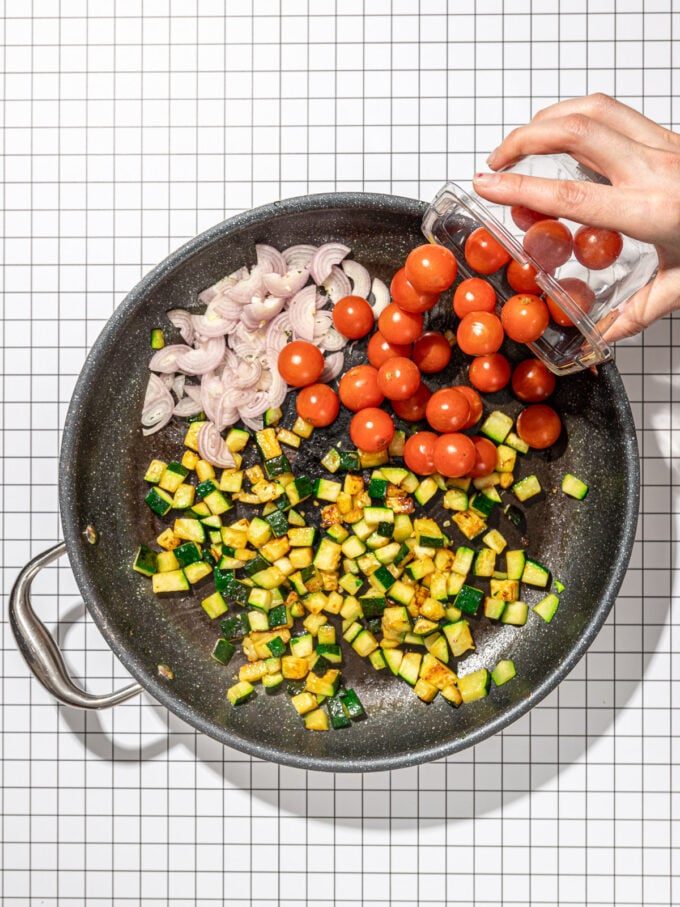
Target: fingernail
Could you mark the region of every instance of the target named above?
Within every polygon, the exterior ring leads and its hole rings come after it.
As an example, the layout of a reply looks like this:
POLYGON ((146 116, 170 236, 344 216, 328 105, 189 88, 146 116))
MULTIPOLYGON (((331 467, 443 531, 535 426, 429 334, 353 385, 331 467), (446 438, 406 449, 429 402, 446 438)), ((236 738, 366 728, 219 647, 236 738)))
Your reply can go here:
POLYGON ((497 153, 497 149, 494 149, 489 155, 487 158, 486 162, 489 167, 493 167, 494 161, 497 153))
POLYGON ((478 184, 482 184, 486 186, 490 186, 499 182, 501 178, 500 174, 494 173, 481 172, 476 174, 475 173, 474 182, 478 184))

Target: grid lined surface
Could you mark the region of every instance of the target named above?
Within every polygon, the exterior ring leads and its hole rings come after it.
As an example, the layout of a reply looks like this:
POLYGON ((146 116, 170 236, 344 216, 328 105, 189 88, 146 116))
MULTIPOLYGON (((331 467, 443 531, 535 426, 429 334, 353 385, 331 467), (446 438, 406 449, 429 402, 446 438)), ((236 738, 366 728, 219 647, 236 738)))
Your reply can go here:
MULTIPOLYGON (((455 0, 97 0, 4 0, 3 8, 3 241, 4 592, 25 560, 58 540, 57 489, 60 427, 84 354, 125 292, 172 248, 227 215, 281 197, 336 189, 392 192, 429 199, 446 177, 465 182, 506 130, 557 98, 599 90, 614 94, 668 126, 678 119, 676 35, 680 21, 669 0, 455 0)), ((639 538, 617 606, 586 658, 552 696, 501 735, 444 762, 389 773, 333 776, 282 768, 245 757, 197 734, 146 697, 97 716, 56 707, 29 677, 5 623, 2 653, 2 893, 6 907, 30 904, 258 905, 399 904, 671 904, 680 901, 678 838, 678 725, 674 722, 680 653, 678 581, 671 562, 678 510, 680 319, 661 323, 617 351, 639 430, 644 482, 639 538)), ((38 608, 58 634, 74 673, 102 692, 123 683, 126 676, 85 614, 66 561, 43 574, 36 585, 38 608)))

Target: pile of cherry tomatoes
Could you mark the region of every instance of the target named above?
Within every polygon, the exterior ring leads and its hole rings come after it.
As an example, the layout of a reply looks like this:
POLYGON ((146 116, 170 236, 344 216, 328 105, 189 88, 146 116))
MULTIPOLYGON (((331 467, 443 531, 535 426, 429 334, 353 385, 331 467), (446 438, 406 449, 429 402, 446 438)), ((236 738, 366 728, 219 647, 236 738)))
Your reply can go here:
MULTIPOLYGON (((447 477, 479 477, 492 473, 496 464, 496 446, 486 438, 462 434, 480 421, 484 410, 480 393, 495 393, 512 381, 512 390, 521 401, 535 405, 525 408, 517 422, 517 432, 530 447, 542 449, 554 444, 562 430, 558 413, 543 403, 555 390, 555 376, 537 359, 524 360, 514 369, 500 350, 505 336, 526 344, 539 338, 550 322, 550 306, 539 297, 533 269, 513 261, 503 247, 482 227, 470 233, 465 246, 466 262, 479 273, 488 275, 508 264, 506 278, 517 294, 506 301, 498 318, 496 314, 496 292, 489 282, 476 276, 462 281, 455 290, 452 307, 460 320, 456 332, 457 345, 472 358, 468 374, 471 386, 445 387, 433 393, 423 381, 421 375, 439 372, 449 364, 452 346, 443 334, 433 331, 423 332, 424 313, 435 307, 441 293, 453 286, 458 270, 455 256, 444 246, 426 244, 413 250, 390 284, 391 302, 382 312, 367 347, 368 363, 350 368, 339 380, 338 393, 319 381, 324 361, 317 347, 300 340, 287 345, 280 353, 278 365, 282 377, 299 391, 296 403, 298 415, 316 427, 326 427, 336 419, 341 404, 354 413, 350 425, 351 441, 362 451, 378 452, 388 448, 395 431, 392 415, 380 407, 386 398, 396 416, 411 423, 425 419, 433 431, 419 431, 407 439, 403 457, 408 468, 421 476, 437 472, 447 477)), ((333 310, 334 327, 347 338, 362 339, 375 327, 372 307, 362 297, 348 296, 338 301, 333 310)))

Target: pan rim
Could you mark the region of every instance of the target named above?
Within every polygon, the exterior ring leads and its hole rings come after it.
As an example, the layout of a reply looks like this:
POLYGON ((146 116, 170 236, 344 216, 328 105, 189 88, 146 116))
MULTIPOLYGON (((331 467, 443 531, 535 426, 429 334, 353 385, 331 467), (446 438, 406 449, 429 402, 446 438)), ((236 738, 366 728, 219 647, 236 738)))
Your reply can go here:
MULTIPOLYGON (((550 693, 575 667, 595 639, 613 606, 629 565, 637 527, 640 490, 640 469, 637 439, 632 413, 621 377, 613 361, 600 366, 615 389, 614 404, 622 426, 627 467, 624 478, 626 500, 622 537, 604 593, 578 642, 567 651, 559 665, 526 697, 464 737, 398 755, 344 759, 310 756, 283 752, 272 746, 261 744, 205 718, 196 707, 177 700, 172 691, 158 676, 149 673, 136 655, 129 650, 110 624, 104 605, 90 578, 79 544, 82 528, 75 517, 76 477, 73 470, 60 468, 59 499, 61 519, 69 559, 77 584, 89 613, 114 654, 148 693, 181 719, 200 731, 226 745, 258 758, 302 769, 341 772, 383 771, 406 767, 446 757, 481 742, 518 720, 550 693)), ((66 417, 60 454, 60 466, 73 462, 78 442, 82 400, 87 398, 90 381, 99 360, 113 345, 119 329, 144 301, 150 290, 169 277, 173 271, 212 243, 245 227, 279 216, 312 210, 336 208, 373 208, 422 217, 427 204, 419 200, 386 194, 353 192, 316 194, 282 200, 241 213, 215 225, 178 248, 140 280, 117 307, 90 350, 76 383, 66 417)))

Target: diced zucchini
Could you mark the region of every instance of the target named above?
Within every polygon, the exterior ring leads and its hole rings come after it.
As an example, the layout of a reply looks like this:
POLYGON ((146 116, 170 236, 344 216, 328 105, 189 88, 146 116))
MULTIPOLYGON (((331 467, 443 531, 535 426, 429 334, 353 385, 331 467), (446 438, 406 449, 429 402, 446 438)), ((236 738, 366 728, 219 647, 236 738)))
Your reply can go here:
POLYGON ((538 479, 535 475, 530 475, 515 483, 512 487, 513 492, 520 502, 524 502, 541 493, 542 489, 538 479))
POLYGON ((498 555, 501 554, 507 545, 507 542, 500 532, 495 529, 491 529, 482 539, 484 543, 498 555))
POLYGON ((292 656, 283 656, 281 660, 281 667, 284 678, 291 680, 300 680, 306 677, 309 672, 309 666, 307 658, 303 658, 292 656))
POLYGON ((199 482, 203 482, 209 480, 214 480, 216 477, 215 469, 209 462, 199 459, 196 464, 196 472, 199 482))
POLYGON ((559 597, 553 593, 549 593, 545 597, 534 606, 532 610, 540 616, 547 623, 551 622, 559 606, 559 597))
POLYGON ((505 444, 500 444, 497 449, 496 470, 499 473, 512 473, 515 467, 517 454, 517 451, 505 444))
POLYGON ((213 659, 224 665, 228 664, 235 653, 236 647, 224 638, 219 638, 215 644, 211 655, 213 659))
POLYGON ((454 600, 454 606, 466 614, 476 614, 484 596, 483 591, 472 586, 464 585, 454 600))
POLYGON ((137 550, 133 562, 133 570, 145 576, 152 576, 158 571, 158 553, 144 545, 140 545, 137 550))
POLYGON ((339 586, 349 595, 353 595, 360 589, 363 584, 363 580, 356 576, 350 573, 346 573, 339 579, 339 586))
POLYGON ((472 540, 487 529, 487 524, 478 514, 471 510, 457 513, 453 516, 453 521, 465 537, 472 540))
POLYGON ((157 555, 157 572, 162 573, 180 569, 180 565, 174 553, 174 549, 162 552, 157 555))
POLYGON ((227 697, 230 703, 234 706, 241 705, 253 696, 255 691, 250 682, 243 680, 245 681, 240 681, 227 690, 227 697))
POLYGON ((438 486, 435 480, 428 476, 421 481, 415 490, 414 495, 417 502, 422 506, 429 502, 436 493, 438 489, 438 486))
POLYGON ((464 576, 470 572, 475 554, 474 550, 465 546, 461 546, 457 549, 452 566, 453 571, 464 576))
POLYGON ((313 491, 313 487, 309 478, 305 476, 299 476, 292 482, 286 485, 285 492, 291 505, 295 506, 312 495, 313 491))
POLYGON ((398 673, 399 677, 407 682, 411 686, 415 686, 418 680, 422 658, 422 653, 406 652, 401 661, 398 673))
POLYGON ((452 684, 440 691, 442 697, 449 702, 452 706, 457 707, 462 703, 462 697, 458 688, 457 684, 452 684))
POLYGON ((228 606, 220 592, 217 591, 201 601, 201 606, 210 618, 214 619, 222 615, 228 610, 228 606))
POLYGON ((447 663, 449 659, 449 651, 445 636, 440 633, 431 633, 425 639, 425 646, 430 654, 440 662, 447 663))
POLYGON ((438 692, 437 688, 422 678, 419 678, 414 687, 414 692, 423 702, 430 703, 436 696, 438 692))
POLYGON ((319 478, 314 481, 313 490, 314 496, 321 500, 327 501, 334 503, 337 499, 342 489, 341 483, 321 478, 319 478))
POLYGON ((173 496, 158 486, 152 486, 147 494, 145 498, 145 502, 153 512, 159 516, 165 516, 173 506, 173 496))
POLYGON ((289 528, 288 520, 285 514, 281 510, 277 510, 264 517, 264 519, 269 525, 273 533, 277 537, 286 536, 289 528))
POLYGON ((183 483, 178 486, 173 498, 173 509, 187 509, 193 505, 195 496, 195 489, 193 485, 183 483))
POLYGON ((194 585, 198 583, 212 572, 212 566, 204 560, 190 564, 184 568, 185 575, 191 584, 194 585))
POLYGON ((371 664, 375 670, 382 670, 387 666, 383 651, 382 649, 378 649, 369 655, 369 660, 371 664))
POLYGON ((406 438, 405 432, 400 430, 396 430, 388 448, 388 453, 390 457, 399 457, 403 456, 406 438))
POLYGON ((445 624, 442 629, 454 657, 458 657, 467 651, 475 648, 469 625, 466 620, 460 620, 456 622, 445 624))
POLYGON ((467 493, 460 489, 452 488, 447 490, 444 496, 443 503, 444 508, 447 509, 457 511, 465 511, 468 507, 468 497, 467 493))
POLYGON ((526 560, 526 556, 524 550, 509 550, 506 554, 506 568, 508 579, 513 580, 521 580, 523 576, 526 560))
POLYGON ((473 511, 483 519, 486 520, 492 513, 496 503, 491 497, 483 493, 476 493, 470 501, 470 509, 473 511))
POLYGON ((522 626, 526 623, 528 615, 528 607, 524 602, 518 601, 506 603, 501 618, 501 623, 518 626, 522 626))
POLYGON ((483 668, 476 671, 458 678, 458 688, 464 703, 472 702, 487 696, 490 684, 490 675, 487 669, 483 668))
POLYGON ((524 567, 521 579, 523 583, 541 588, 545 588, 548 584, 550 576, 548 569, 538 562, 527 558, 524 567))
POLYGON ((247 445, 251 435, 245 429, 231 428, 227 436, 225 442, 228 449, 233 453, 242 451, 247 445))
POLYGON ((504 440, 504 443, 511 448, 520 453, 525 454, 529 452, 529 445, 514 432, 510 432, 504 440))
POLYGON ((368 452, 359 450, 358 453, 360 465, 362 469, 368 469, 381 466, 389 461, 387 450, 376 452, 368 452))
POLYGON ((266 428, 256 432, 255 437, 256 444, 263 459, 265 461, 277 458, 283 454, 275 432, 273 428, 266 428))
POLYGON ((319 570, 328 571, 333 571, 337 569, 342 555, 342 549, 340 545, 327 538, 323 538, 320 543, 318 550, 314 558, 314 564, 319 570))
POLYGON ((462 588, 466 577, 455 572, 451 572, 447 579, 447 593, 449 600, 454 600, 456 596, 462 588))
POLYGON ((282 408, 276 407, 274 408, 270 408, 265 411, 263 420, 266 427, 270 427, 278 425, 283 415, 282 408))
POLYGON ((394 521, 394 526, 393 539, 398 542, 402 542, 406 539, 410 537, 413 531, 413 527, 412 522, 408 514, 402 513, 404 514, 395 514, 394 521))
POLYGON ((314 426, 307 422, 301 417, 297 417, 292 430, 296 434, 303 438, 308 439, 310 438, 314 430, 314 426))
POLYGON ((365 717, 365 710, 358 696, 354 690, 350 688, 344 691, 340 696, 344 708, 346 712, 352 720, 357 720, 365 717))
POLYGON ((363 515, 363 519, 373 528, 382 523, 393 524, 395 517, 394 513, 391 509, 384 507, 369 506, 364 508, 363 515))
POLYGON ((493 411, 482 424, 480 430, 481 434, 485 435, 498 444, 503 443, 506 439, 513 426, 513 419, 506 414, 500 411, 493 411))
POLYGON ((197 439, 200 431, 205 423, 205 418, 201 421, 194 421, 189 424, 183 443, 187 447, 193 451, 198 452, 198 443, 197 439))
POLYGON ((519 595, 519 581, 512 579, 490 579, 490 592, 492 597, 498 599, 505 601, 514 601, 518 599, 519 595))
POLYGON ((565 586, 560 580, 556 579, 554 581, 554 586, 557 593, 561 593, 565 590, 565 586))
POLYGON ((489 548, 485 548, 478 551, 475 561, 474 570, 475 576, 486 577, 492 577, 495 568, 496 552, 489 548))
POLYGON ((400 486, 401 482, 406 478, 409 473, 406 469, 399 467, 383 466, 381 472, 387 481, 397 486, 400 486))
POLYGON ((180 463, 172 461, 168 464, 159 482, 159 487, 174 495, 179 485, 181 485, 188 474, 188 470, 180 463))
POLYGON ((398 675, 402 660, 404 656, 403 651, 397 648, 388 648, 383 650, 383 657, 393 675, 398 675))
POLYGON ((382 629, 384 634, 393 636, 401 633, 410 632, 411 626, 409 615, 405 607, 401 606, 391 606, 384 608, 382 616, 382 629))
POLYGON ((154 594, 160 594, 181 591, 187 591, 189 588, 189 582, 182 569, 173 571, 161 572, 157 573, 152 576, 152 586, 154 594))
POLYGON ((415 594, 415 588, 399 580, 392 584, 389 590, 389 598, 398 603, 405 606, 409 605, 413 599, 415 594))
POLYGON ((386 599, 382 596, 369 595, 360 597, 359 601, 364 617, 370 619, 382 616, 386 608, 386 599))
POLYGON ((151 484, 158 484, 167 466, 166 462, 156 459, 155 459, 150 462, 144 477, 145 481, 151 484))
POLYGON ((362 630, 353 640, 351 644, 353 649, 362 657, 367 657, 373 652, 378 649, 378 642, 373 634, 368 630, 362 630))
POLYGON ((501 686, 516 676, 516 669, 513 661, 509 659, 503 659, 497 663, 491 674, 491 678, 496 686, 501 686))
POLYGON ((587 496, 589 488, 588 485, 574 475, 568 473, 563 477, 561 489, 567 495, 579 500, 583 500, 587 496))
POLYGON ((488 619, 495 620, 499 620, 501 619, 507 603, 501 599, 492 598, 487 596, 484 601, 484 614, 488 619))
POLYGON ((334 448, 328 449, 328 451, 320 461, 322 466, 330 472, 335 474, 340 468, 340 454, 338 450, 334 448))
POLYGON ((410 563, 406 566, 405 571, 410 577, 413 580, 417 582, 421 580, 426 576, 435 571, 434 561, 428 557, 424 557, 410 563))

